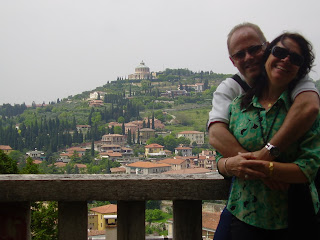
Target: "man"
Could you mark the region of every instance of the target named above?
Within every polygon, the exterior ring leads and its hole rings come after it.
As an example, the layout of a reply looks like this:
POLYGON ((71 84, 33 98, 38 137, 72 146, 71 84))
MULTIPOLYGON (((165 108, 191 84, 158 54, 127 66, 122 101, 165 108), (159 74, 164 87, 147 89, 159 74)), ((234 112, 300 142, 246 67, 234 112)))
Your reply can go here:
MULTIPOLYGON (((251 23, 244 23, 236 26, 231 30, 228 36, 227 45, 231 61, 235 67, 239 70, 239 83, 232 78, 228 78, 221 83, 213 95, 212 108, 209 114, 208 128, 209 130, 209 143, 225 157, 231 157, 246 152, 229 131, 228 129, 229 117, 229 105, 234 98, 244 93, 243 84, 252 85, 253 81, 261 72, 262 57, 268 43, 264 35, 258 26, 251 23)), ((273 160, 292 143, 301 137, 310 128, 317 117, 319 110, 319 95, 312 81, 307 77, 301 80, 292 92, 292 96, 293 104, 281 128, 274 136, 264 148, 257 152, 249 154, 245 157, 249 156, 271 161, 273 160)), ((221 216, 219 225, 215 235, 215 240, 230 239, 230 235, 228 234, 230 222, 230 213, 225 209, 221 216)), ((283 184, 275 182, 266 182, 270 188, 281 189, 285 187, 283 184)), ((233 169, 229 166, 233 171, 233 175, 237 176, 237 169, 233 169)))

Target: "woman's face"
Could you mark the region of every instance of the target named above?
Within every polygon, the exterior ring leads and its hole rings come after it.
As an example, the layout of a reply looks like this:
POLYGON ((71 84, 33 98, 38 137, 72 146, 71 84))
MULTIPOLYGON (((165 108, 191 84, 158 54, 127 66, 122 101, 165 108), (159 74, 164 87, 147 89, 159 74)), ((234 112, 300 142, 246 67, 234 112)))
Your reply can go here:
MULTIPOLYGON (((269 83, 275 86, 282 87, 286 87, 296 76, 298 72, 300 67, 294 64, 290 61, 291 56, 286 56, 282 59, 276 57, 271 53, 268 58, 265 64, 265 68, 269 79, 269 83)), ((287 38, 282 42, 284 43, 279 42, 275 45, 277 46, 289 50, 289 52, 299 54, 301 57, 301 50, 298 44, 293 40, 289 38, 287 38)))

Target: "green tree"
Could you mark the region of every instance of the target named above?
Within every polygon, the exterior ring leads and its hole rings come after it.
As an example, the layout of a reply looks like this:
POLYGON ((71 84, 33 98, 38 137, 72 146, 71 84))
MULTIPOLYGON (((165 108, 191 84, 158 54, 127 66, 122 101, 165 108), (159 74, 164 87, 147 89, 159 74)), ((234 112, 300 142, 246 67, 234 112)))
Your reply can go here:
POLYGON ((165 148, 171 151, 175 151, 173 150, 178 146, 178 142, 175 136, 171 135, 167 135, 169 136, 165 136, 164 139, 164 144, 165 148))
MULTIPOLYGON (((47 203, 43 202, 31 202, 31 225, 32 239, 39 240, 54 240, 58 239, 57 235, 57 223, 58 217, 57 202, 51 202, 47 203)), ((34 164, 32 158, 28 157, 26 160, 26 166, 22 169, 21 174, 39 174, 40 172, 38 165, 34 164)))
POLYGON ((75 163, 80 163, 81 161, 81 159, 78 152, 76 151, 74 151, 73 155, 71 157, 71 161, 75 163))
POLYGON ((0 174, 17 174, 18 172, 17 162, 13 160, 1 150, 0 151, 0 174))
POLYGON ((57 202, 34 202, 33 204, 32 202, 31 223, 32 240, 57 240, 58 238, 58 231, 57 227, 58 215, 58 206, 57 202))
POLYGON ((125 118, 123 116, 119 116, 121 117, 118 117, 118 123, 124 123, 125 122, 125 118))
POLYGON ((114 134, 122 134, 122 127, 118 126, 115 126, 114 129, 114 134))
POLYGON ((93 158, 95 154, 94 147, 94 140, 92 140, 91 144, 91 148, 90 153, 93 158))
POLYGON ((20 173, 23 174, 40 174, 40 170, 38 165, 34 163, 33 164, 33 159, 30 157, 29 156, 26 160, 26 166, 22 169, 20 173))

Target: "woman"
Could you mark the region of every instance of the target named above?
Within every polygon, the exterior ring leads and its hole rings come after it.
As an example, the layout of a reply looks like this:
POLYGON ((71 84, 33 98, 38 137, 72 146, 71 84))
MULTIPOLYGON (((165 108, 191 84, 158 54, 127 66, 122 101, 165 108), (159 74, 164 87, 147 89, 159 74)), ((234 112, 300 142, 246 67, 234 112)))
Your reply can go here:
MULTIPOLYGON (((233 214, 231 228, 232 239, 286 239, 288 235, 288 192, 285 184, 304 183, 310 183, 310 189, 314 213, 318 212, 320 206, 317 191, 313 182, 320 164, 320 135, 319 120, 317 119, 312 128, 299 141, 292 145, 290 149, 283 153, 273 162, 258 160, 247 160, 241 155, 229 158, 217 158, 219 173, 228 176, 236 176, 228 201, 227 209, 233 214), (278 183, 283 187, 283 191, 273 190, 272 186, 278 183)), ((255 86, 244 95, 234 100, 230 107, 230 118, 229 129, 244 148, 251 152, 256 151, 267 145, 272 136, 278 131, 291 105, 289 93, 299 79, 303 78, 311 69, 314 59, 311 44, 300 35, 295 33, 284 33, 271 42, 265 52, 265 68, 262 75, 255 86)))

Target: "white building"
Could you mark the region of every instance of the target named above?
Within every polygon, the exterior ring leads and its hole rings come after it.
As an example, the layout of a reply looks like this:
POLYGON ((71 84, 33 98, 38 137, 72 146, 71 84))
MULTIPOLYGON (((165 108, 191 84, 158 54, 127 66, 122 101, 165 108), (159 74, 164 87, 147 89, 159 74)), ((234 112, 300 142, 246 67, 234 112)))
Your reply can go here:
POLYGON ((137 162, 129 164, 126 167, 126 173, 129 174, 156 174, 165 172, 171 170, 171 165, 163 163, 159 163, 145 162, 139 161, 141 162, 137 162))
POLYGON ((192 144, 194 142, 198 143, 197 144, 197 145, 201 145, 204 144, 204 134, 203 132, 195 131, 182 131, 184 132, 179 132, 177 135, 178 139, 180 137, 184 137, 189 139, 190 140, 190 144, 192 144))

